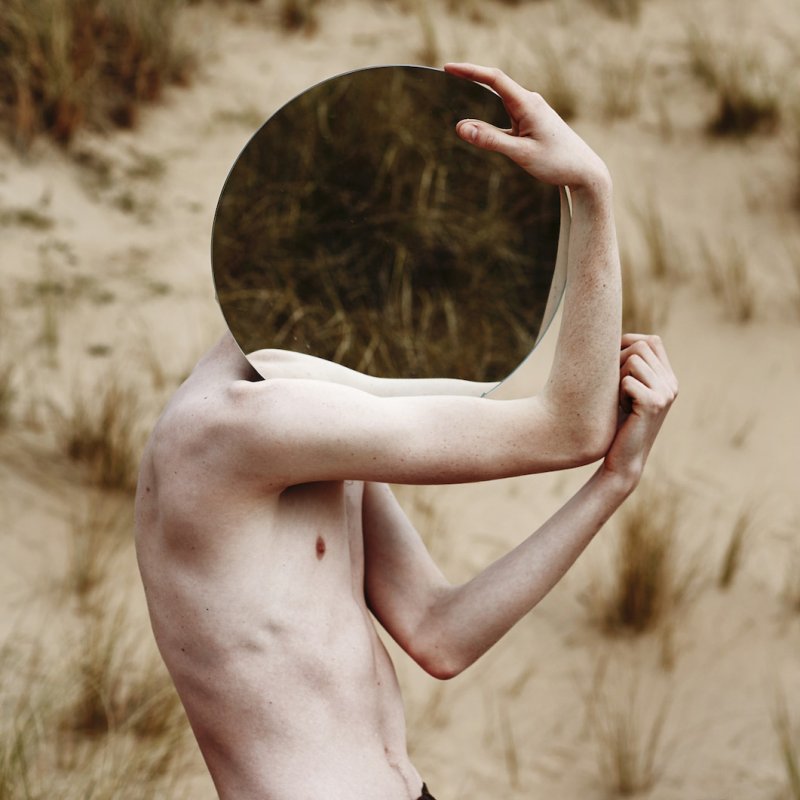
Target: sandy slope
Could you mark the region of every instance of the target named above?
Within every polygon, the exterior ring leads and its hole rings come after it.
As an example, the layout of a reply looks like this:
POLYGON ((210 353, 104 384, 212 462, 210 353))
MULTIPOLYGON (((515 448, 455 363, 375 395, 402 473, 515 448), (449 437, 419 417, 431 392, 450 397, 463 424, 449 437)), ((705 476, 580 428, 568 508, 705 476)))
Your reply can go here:
MULTIPOLYGON (((648 0, 638 26, 608 19, 581 0, 520 5, 481 4, 483 23, 432 9, 441 60, 466 58, 500 65, 533 87, 543 71, 537 60, 545 40, 564 57, 561 67, 580 93, 577 127, 612 166, 622 241, 641 275, 648 260, 635 209, 653 203, 663 216, 676 266, 673 279, 650 284, 683 391, 652 458, 651 485, 676 487, 681 499, 676 535, 680 554, 698 567, 694 593, 667 625, 640 640, 609 640, 590 626, 583 598, 588 584, 608 570, 612 525, 543 604, 473 669, 448 685, 435 684, 399 653, 398 670, 407 689, 411 745, 417 764, 437 796, 602 797, 606 792, 598 764, 598 730, 591 713, 593 693, 613 704, 635 693, 637 718, 651 720, 666 697, 668 712, 653 798, 713 800, 779 796, 785 783, 771 717, 775 692, 782 685, 800 726, 800 616, 786 613, 779 595, 800 554, 800 432, 796 400, 800 383, 800 288, 791 267, 800 257, 800 215, 790 202, 800 180, 789 121, 774 135, 733 143, 708 140, 701 129, 714 100, 691 78, 684 43, 691 18, 725 41, 753 43, 778 65, 784 92, 797 91, 797 66, 786 43, 800 40, 800 11, 791 0, 770 0, 754 10, 744 3, 648 0), (737 323, 710 289, 700 236, 720 255, 734 241, 744 253, 756 300, 755 319, 737 323), (642 65, 638 108, 630 120, 602 120, 602 88, 610 80, 603 64, 642 65), (734 519, 751 504, 755 521, 741 574, 725 593, 714 582, 734 519)), ((4 221, 0 230, 0 266, 3 275, 2 356, 17 361, 15 427, 1 437, 0 497, 6 546, 0 576, 6 630, 19 618, 53 613, 57 603, 44 588, 63 557, 66 516, 75 493, 48 433, 48 404, 66 402, 75 383, 91 385, 114 369, 141 394, 145 428, 167 391, 222 328, 210 280, 208 249, 212 211, 227 170, 259 121, 307 85, 337 72, 366 64, 416 61, 423 37, 418 19, 393 4, 344 1, 324 4, 315 36, 281 35, 268 9, 194 7, 185 14, 186 31, 203 54, 201 75, 189 90, 172 90, 133 133, 79 136, 72 159, 41 141, 24 160, 0 144, 0 211, 37 210, 45 224, 4 221), (58 292, 42 291, 42 281, 58 282, 58 292)), ((585 476, 583 472, 473 486, 399 491, 451 579, 462 581, 517 542, 570 495, 585 476)), ((192 798, 215 796, 198 761, 192 798)), ((552 335, 539 352, 540 380, 546 375, 552 335)), ((120 591, 128 591, 134 566, 128 554, 120 591)))

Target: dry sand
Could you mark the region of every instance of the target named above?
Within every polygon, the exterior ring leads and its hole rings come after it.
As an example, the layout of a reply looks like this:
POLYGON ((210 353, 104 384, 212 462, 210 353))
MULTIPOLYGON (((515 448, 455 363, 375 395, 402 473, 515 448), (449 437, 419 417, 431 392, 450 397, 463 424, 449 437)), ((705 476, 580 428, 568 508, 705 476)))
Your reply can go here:
MULTIPOLYGON (((579 97, 575 125, 612 167, 622 245, 645 286, 683 387, 648 467, 648 487, 657 494, 669 487, 679 500, 674 536, 680 557, 696 571, 690 593, 655 631, 638 637, 612 638, 593 627, 587 608, 588 587, 609 574, 614 524, 605 529, 558 587, 484 659, 455 681, 439 685, 393 648, 408 704, 410 748, 419 769, 438 797, 598 798, 615 794, 601 768, 605 723, 633 703, 641 750, 663 703, 667 718, 655 753, 656 779, 646 796, 663 800, 727 800, 790 797, 774 723, 775 696, 781 691, 791 710, 800 747, 800 609, 788 610, 781 595, 800 570, 800 428, 797 397, 800 386, 800 158, 798 150, 800 7, 792 0, 749 3, 724 0, 644 0, 638 24, 610 19, 587 0, 546 0, 513 5, 474 2, 484 20, 427 3, 440 61, 466 59, 501 66, 532 88, 547 92, 547 47, 579 97), (702 130, 715 100, 691 73, 686 41, 692 24, 738 54, 750 48, 769 63, 785 114, 778 131, 738 141, 711 139, 702 130), (726 265, 738 249, 755 306, 751 321, 737 320, 735 306, 713 287, 701 242, 726 265), (667 233, 671 275, 660 282, 648 274, 649 250, 636 209, 655 207, 667 233), (736 519, 747 508, 753 512, 742 565, 731 587, 722 591, 715 580, 736 519), (632 113, 625 119, 604 119, 605 94, 614 81, 634 98, 632 113), (637 78, 617 79, 620 68, 634 69, 637 78)), ((4 522, 4 557, 0 563, 1 631, 40 636, 56 659, 76 612, 53 588, 64 574, 70 515, 86 493, 56 447, 51 408, 68 405, 76 387, 93 387, 113 372, 138 392, 145 429, 170 390, 223 328, 213 297, 208 254, 212 212, 229 166, 260 121, 307 85, 344 70, 375 63, 417 63, 425 35, 415 5, 339 0, 322 4, 317 32, 309 36, 280 33, 269 5, 193 6, 184 13, 183 26, 201 56, 201 73, 189 89, 175 89, 129 133, 80 134, 69 155, 40 140, 24 159, 0 143, 1 360, 13 363, 16 393, 10 427, 0 435, 0 508, 4 522)), ((463 581, 529 533, 577 488, 586 471, 471 486, 397 490, 449 577, 463 581)), ((127 547, 114 567, 113 590, 146 630, 132 551, 127 547)), ((182 783, 197 800, 216 796, 197 756, 182 783)), ((550 334, 538 353, 540 379, 546 374, 553 342, 550 334)))

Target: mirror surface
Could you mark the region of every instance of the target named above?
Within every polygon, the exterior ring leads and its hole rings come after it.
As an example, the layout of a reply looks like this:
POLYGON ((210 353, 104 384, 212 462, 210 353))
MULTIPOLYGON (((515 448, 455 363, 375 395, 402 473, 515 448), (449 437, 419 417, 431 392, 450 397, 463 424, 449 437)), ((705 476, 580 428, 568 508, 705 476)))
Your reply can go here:
POLYGON ((246 355, 265 347, 296 351, 334 361, 375 377, 446 377, 482 381, 501 381, 528 355, 553 316, 565 277, 561 268, 556 272, 561 202, 558 188, 541 183, 501 155, 474 148, 457 137, 454 126, 462 118, 478 118, 506 128, 509 120, 498 96, 485 87, 428 67, 391 66, 369 68, 337 76, 310 88, 276 112, 247 143, 228 176, 217 207, 212 234, 212 261, 217 297, 230 330, 246 355))

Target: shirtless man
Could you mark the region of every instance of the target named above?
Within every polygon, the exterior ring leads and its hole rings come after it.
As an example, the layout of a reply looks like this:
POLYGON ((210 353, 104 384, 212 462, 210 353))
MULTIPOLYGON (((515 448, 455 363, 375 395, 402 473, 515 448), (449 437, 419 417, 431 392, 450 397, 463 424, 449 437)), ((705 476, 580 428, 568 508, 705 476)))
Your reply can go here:
POLYGON ((620 338, 620 277, 611 205, 611 182, 604 164, 537 95, 527 92, 499 71, 471 65, 447 65, 449 72, 487 84, 502 96, 514 126, 504 133, 476 120, 459 122, 457 134, 476 146, 503 152, 538 178, 571 188, 573 215, 563 316, 550 376, 539 396, 493 401, 459 381, 386 381, 359 375, 336 365, 269 350, 258 354, 261 381, 228 334, 203 357, 160 417, 144 454, 137 495, 137 550, 155 635, 222 800, 411 800, 429 796, 407 754, 403 706, 393 666, 372 624, 373 615, 408 654, 435 678, 451 678, 473 663, 545 595, 637 483, 654 438, 678 389, 660 340, 636 334, 620 338), (480 481, 581 465, 606 456, 586 485, 531 537, 465 585, 453 586, 444 578, 386 485, 480 481))

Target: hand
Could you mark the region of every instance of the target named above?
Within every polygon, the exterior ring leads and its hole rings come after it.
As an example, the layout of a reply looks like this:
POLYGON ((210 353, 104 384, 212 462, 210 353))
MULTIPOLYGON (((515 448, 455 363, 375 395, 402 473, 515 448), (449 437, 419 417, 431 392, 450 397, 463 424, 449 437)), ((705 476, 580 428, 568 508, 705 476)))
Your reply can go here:
POLYGON ((607 474, 622 478, 625 486, 632 490, 639 481, 648 455, 667 413, 678 394, 678 383, 670 364, 664 347, 659 337, 639 334, 626 334, 622 336, 620 382, 620 416, 616 435, 605 457, 602 469, 607 474))
POLYGON ((480 120, 461 120, 455 129, 461 138, 483 149, 503 153, 536 178, 550 184, 567 186, 573 191, 586 188, 610 187, 610 176, 604 163, 537 93, 526 90, 498 69, 460 63, 448 63, 444 68, 448 73, 482 83, 495 90, 502 100, 511 121, 511 128, 503 130, 480 120))

